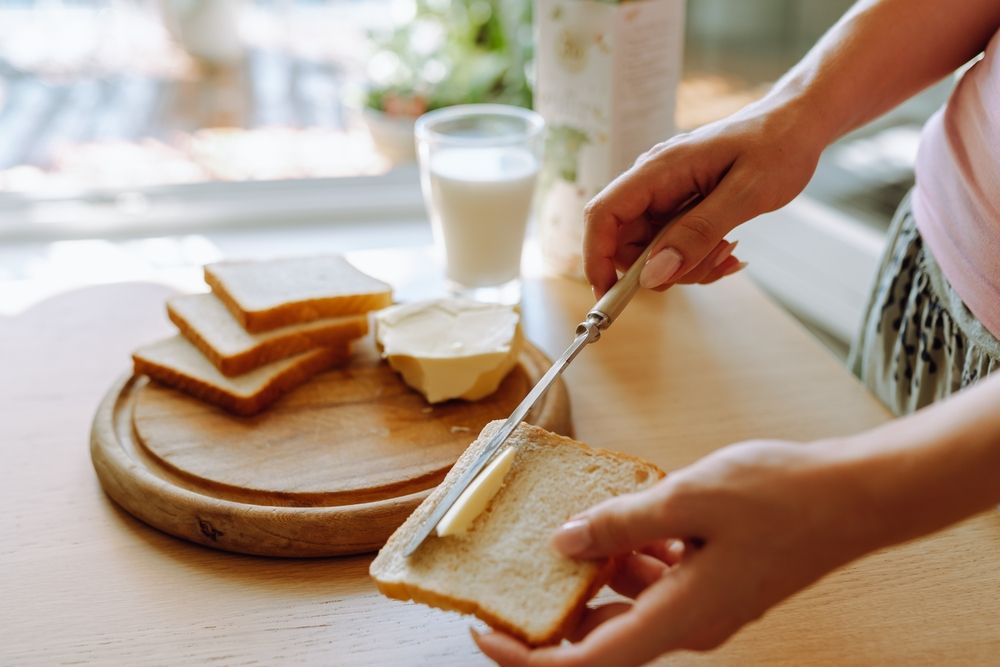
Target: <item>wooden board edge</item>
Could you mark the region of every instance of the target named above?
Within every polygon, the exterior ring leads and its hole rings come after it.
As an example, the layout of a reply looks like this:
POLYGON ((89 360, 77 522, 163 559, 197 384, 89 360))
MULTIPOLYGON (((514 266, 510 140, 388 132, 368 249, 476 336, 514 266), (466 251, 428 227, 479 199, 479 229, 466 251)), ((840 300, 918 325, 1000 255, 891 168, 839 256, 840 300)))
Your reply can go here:
MULTIPOLYGON (((111 386, 98 407, 91 426, 90 449, 92 463, 102 487, 109 498, 131 515, 163 532, 210 548, 253 555, 290 558, 339 556, 373 552, 380 548, 399 525, 430 493, 433 487, 398 497, 338 507, 298 507, 264 506, 211 497, 173 484, 152 472, 126 450, 122 438, 138 448, 132 428, 132 386, 139 378, 126 372, 111 386)), ((561 378, 549 391, 545 402, 529 418, 529 423, 540 424, 557 433, 572 437, 573 431, 568 390, 561 378)), ((543 374, 552 362, 541 350, 530 344, 521 353, 543 374)))
POLYGON ((118 505, 143 522, 166 533, 207 547, 246 554, 292 558, 337 556, 371 552, 379 549, 401 521, 430 493, 430 489, 393 499, 343 507, 311 508, 257 506, 209 497, 170 484, 146 469, 126 452, 119 441, 121 412, 132 409, 126 391, 133 378, 129 373, 115 382, 102 400, 92 423, 90 445, 92 464, 105 493, 118 505))

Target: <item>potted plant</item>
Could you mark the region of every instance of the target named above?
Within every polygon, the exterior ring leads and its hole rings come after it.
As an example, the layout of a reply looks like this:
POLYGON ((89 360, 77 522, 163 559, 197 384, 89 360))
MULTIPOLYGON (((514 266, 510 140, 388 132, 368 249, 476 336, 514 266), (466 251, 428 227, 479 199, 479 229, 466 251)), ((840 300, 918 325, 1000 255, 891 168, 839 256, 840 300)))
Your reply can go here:
POLYGON ((412 13, 386 33, 373 35, 375 49, 367 69, 368 81, 363 116, 378 149, 396 162, 412 160, 414 155, 413 125, 417 117, 427 111, 451 105, 489 102, 531 107, 531 93, 528 76, 531 53, 531 0, 453 0, 449 2, 430 0, 413 0, 412 13))

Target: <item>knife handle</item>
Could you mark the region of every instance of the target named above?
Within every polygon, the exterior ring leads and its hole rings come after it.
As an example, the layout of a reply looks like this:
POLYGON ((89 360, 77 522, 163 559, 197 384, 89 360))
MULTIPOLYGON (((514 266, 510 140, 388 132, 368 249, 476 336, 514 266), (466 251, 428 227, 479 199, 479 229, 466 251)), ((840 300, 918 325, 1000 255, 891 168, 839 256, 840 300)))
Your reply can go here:
POLYGON ((640 255, 612 287, 608 290, 588 313, 588 319, 596 321, 600 330, 606 329, 611 323, 617 319, 639 288, 639 278, 643 268, 653 249, 673 223, 688 212, 702 200, 695 198, 690 201, 665 223, 640 255))

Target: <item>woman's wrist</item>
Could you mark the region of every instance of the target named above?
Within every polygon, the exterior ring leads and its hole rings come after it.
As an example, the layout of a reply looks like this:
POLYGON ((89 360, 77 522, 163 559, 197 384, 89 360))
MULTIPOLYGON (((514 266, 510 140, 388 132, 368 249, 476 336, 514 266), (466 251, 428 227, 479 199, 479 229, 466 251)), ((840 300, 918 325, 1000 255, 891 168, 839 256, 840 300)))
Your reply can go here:
POLYGON ((808 154, 811 160, 816 160, 823 151, 836 137, 832 128, 828 127, 829 118, 823 112, 816 100, 804 91, 796 90, 794 86, 778 84, 772 91, 759 100, 749 105, 737 115, 750 119, 755 119, 762 124, 762 129, 772 143, 786 146, 797 154, 808 154))
POLYGON ((883 460, 871 455, 870 443, 862 436, 850 437, 825 439, 805 445, 813 454, 817 471, 813 487, 816 492, 815 500, 824 504, 817 539, 824 542, 824 548, 831 553, 832 566, 838 566, 884 546, 886 523, 892 520, 885 512, 877 511, 880 479, 883 473, 883 460))
POLYGON ((845 517, 854 517, 850 525, 843 526, 844 539, 864 552, 896 544, 928 534, 1000 503, 1000 486, 996 482, 1000 464, 1000 412, 995 408, 1000 402, 1000 379, 992 377, 944 402, 853 436, 815 443, 830 461, 831 470, 840 476, 840 491, 845 497, 845 517))

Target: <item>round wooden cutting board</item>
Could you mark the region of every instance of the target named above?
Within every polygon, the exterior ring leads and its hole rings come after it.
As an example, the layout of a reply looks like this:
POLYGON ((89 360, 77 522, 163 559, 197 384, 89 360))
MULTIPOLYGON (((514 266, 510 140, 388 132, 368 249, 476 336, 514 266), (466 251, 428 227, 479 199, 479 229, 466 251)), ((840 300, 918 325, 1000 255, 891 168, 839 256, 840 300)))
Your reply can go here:
MULTIPOLYGON (((452 401, 432 406, 399 379, 367 341, 357 343, 348 366, 320 374, 253 418, 238 417, 142 377, 124 377, 109 392, 96 413, 92 431, 91 454, 99 479, 109 496, 136 517, 168 533, 219 549, 267 556, 312 557, 359 553, 378 549, 443 476, 488 421, 506 418, 551 364, 538 349, 527 343, 516 366, 493 395, 476 402, 452 401)), ((525 421, 571 436, 568 395, 561 379, 533 409, 525 421)))

